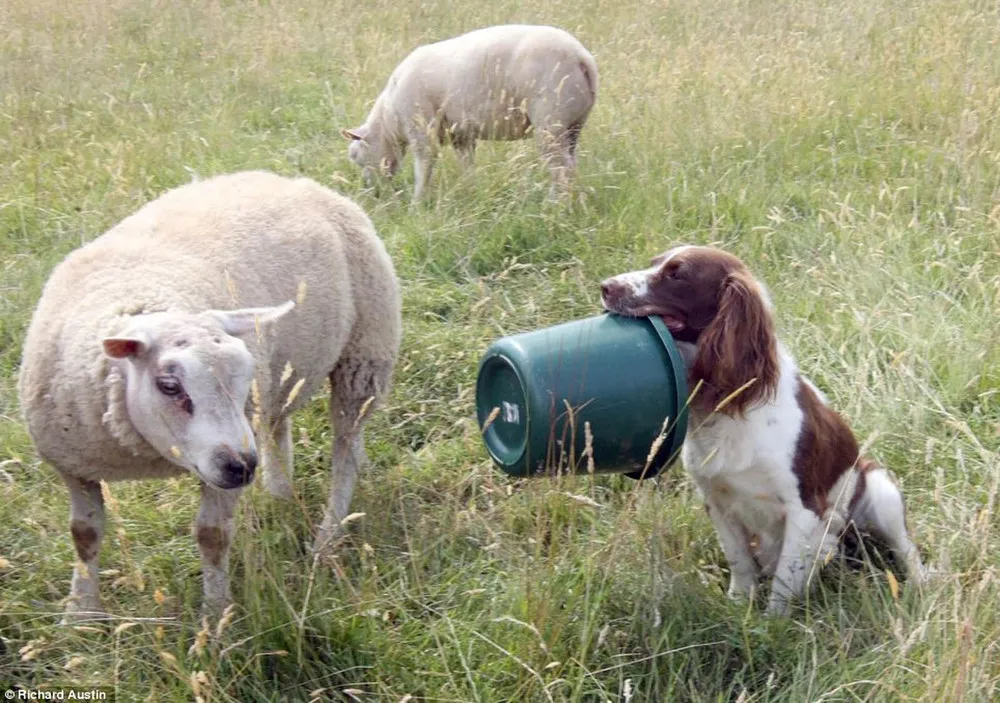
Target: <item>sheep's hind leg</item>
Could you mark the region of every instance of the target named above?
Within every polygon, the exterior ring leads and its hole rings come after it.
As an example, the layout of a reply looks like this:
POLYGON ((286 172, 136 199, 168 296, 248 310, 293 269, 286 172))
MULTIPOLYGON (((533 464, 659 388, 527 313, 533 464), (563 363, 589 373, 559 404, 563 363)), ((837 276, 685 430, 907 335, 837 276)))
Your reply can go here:
POLYGON ((210 611, 219 611, 232 601, 228 573, 228 560, 234 529, 233 518, 237 502, 242 492, 242 488, 228 489, 220 489, 201 483, 201 505, 197 516, 195 533, 202 560, 204 596, 203 609, 210 611))
POLYGON ((413 204, 419 203, 429 185, 439 144, 435 141, 439 123, 432 121, 423 127, 414 125, 408 132, 407 137, 413 151, 414 175, 414 185, 413 204))
POLYGON ((280 499, 291 500, 294 494, 292 482, 293 470, 293 447, 291 433, 291 418, 285 417, 272 429, 270 436, 265 438, 261 445, 263 457, 263 485, 270 494, 280 499))
POLYGON ((70 492, 70 527, 78 559, 73 572, 70 595, 65 608, 64 622, 104 618, 105 614, 99 597, 98 564, 99 551, 104 532, 104 502, 99 483, 68 476, 62 476, 70 492))
POLYGON ((579 131, 556 126, 545 129, 540 129, 537 133, 538 146, 544 162, 550 172, 552 181, 548 195, 548 200, 557 201, 566 197, 569 192, 569 187, 576 166, 575 149, 579 131))
POLYGON ((342 521, 348 514, 359 471, 366 460, 364 445, 364 425, 374 405, 388 386, 391 365, 347 359, 341 361, 330 376, 332 388, 330 414, 335 434, 332 453, 331 486, 326 510, 314 544, 314 552, 320 554, 329 552, 343 533, 342 521))

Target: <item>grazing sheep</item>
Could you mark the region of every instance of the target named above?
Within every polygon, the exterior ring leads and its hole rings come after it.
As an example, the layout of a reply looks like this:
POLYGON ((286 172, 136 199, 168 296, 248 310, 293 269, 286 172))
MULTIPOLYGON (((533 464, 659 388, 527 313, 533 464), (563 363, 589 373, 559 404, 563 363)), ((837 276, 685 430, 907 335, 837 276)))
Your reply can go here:
POLYGON ((569 32, 549 26, 503 25, 476 30, 453 38, 417 48, 397 66, 362 126, 341 132, 349 141, 349 158, 362 168, 367 184, 379 170, 391 177, 397 172, 408 144, 413 146, 415 179, 414 200, 419 200, 427 187, 438 147, 449 139, 465 167, 472 166, 476 140, 513 140, 525 138, 533 131, 554 179, 551 195, 565 191, 575 166, 575 152, 580 133, 596 99, 599 75, 594 57, 569 32))
POLYGON ((67 616, 99 614, 98 552, 105 527, 101 480, 171 477, 190 471, 201 480, 201 505, 195 531, 202 558, 205 604, 215 608, 230 601, 227 567, 235 504, 258 464, 255 432, 260 443, 265 485, 274 495, 291 496, 292 445, 289 416, 330 378, 332 389, 330 412, 335 429, 329 502, 314 547, 328 548, 347 512, 364 452, 362 430, 370 405, 386 394, 401 334, 400 292, 391 261, 365 213, 356 204, 308 179, 288 179, 264 172, 246 172, 189 184, 166 193, 94 241, 70 254, 50 275, 26 336, 19 388, 25 420, 40 456, 56 468, 71 492, 71 532, 80 562, 73 576, 67 616))

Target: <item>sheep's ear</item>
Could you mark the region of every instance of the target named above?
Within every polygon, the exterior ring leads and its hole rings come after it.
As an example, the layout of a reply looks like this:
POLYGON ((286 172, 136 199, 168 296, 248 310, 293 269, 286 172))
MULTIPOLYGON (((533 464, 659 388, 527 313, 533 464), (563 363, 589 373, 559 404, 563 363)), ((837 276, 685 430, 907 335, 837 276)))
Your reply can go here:
POLYGON ((222 325, 226 333, 235 336, 241 336, 257 329, 257 325, 276 321, 294 308, 295 302, 290 300, 279 306, 251 308, 223 311, 214 310, 210 312, 222 325))
POLYGON ((103 338, 102 343, 104 351, 107 356, 114 359, 122 359, 142 356, 148 349, 150 345, 148 337, 144 334, 140 332, 134 332, 127 335, 103 338))
POLYGON ((344 138, 350 141, 363 140, 367 137, 367 129, 363 127, 359 127, 354 129, 342 129, 341 134, 344 138))

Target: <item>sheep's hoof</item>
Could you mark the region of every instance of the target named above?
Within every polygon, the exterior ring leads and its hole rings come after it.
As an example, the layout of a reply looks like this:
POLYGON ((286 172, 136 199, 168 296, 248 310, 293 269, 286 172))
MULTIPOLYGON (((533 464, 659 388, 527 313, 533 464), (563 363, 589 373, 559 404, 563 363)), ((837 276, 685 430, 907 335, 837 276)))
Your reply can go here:
POLYGON ((791 603, 785 599, 772 599, 769 602, 765 611, 765 615, 769 617, 787 617, 791 610, 791 603))
POLYGON ((200 617, 204 618, 207 617, 211 621, 215 621, 221 618, 225 611, 232 603, 232 599, 204 599, 200 608, 200 617))
POLYGON ((907 580, 911 580, 919 586, 924 586, 935 585, 944 582, 949 575, 948 571, 943 567, 935 565, 933 566, 929 565, 916 570, 913 576, 907 575, 907 580))
POLYGON ((264 487, 267 492, 272 496, 280 500, 291 501, 294 499, 294 492, 292 484, 283 477, 279 478, 272 476, 265 472, 263 479, 264 487))
POLYGON ((554 186, 550 188, 544 201, 544 206, 549 207, 554 207, 559 208, 573 205, 573 200, 567 187, 556 187, 554 186))
POLYGON ((747 587, 743 587, 732 583, 727 590, 727 596, 729 600, 739 603, 739 602, 754 601, 755 591, 753 586, 747 587))
POLYGON ((311 552, 314 558, 320 559, 324 559, 332 556, 345 534, 343 529, 338 526, 336 529, 320 529, 311 548, 311 552))
POLYGON ((104 609, 97 597, 72 596, 67 602, 61 622, 64 625, 74 625, 87 622, 105 621, 111 619, 109 615, 104 609))

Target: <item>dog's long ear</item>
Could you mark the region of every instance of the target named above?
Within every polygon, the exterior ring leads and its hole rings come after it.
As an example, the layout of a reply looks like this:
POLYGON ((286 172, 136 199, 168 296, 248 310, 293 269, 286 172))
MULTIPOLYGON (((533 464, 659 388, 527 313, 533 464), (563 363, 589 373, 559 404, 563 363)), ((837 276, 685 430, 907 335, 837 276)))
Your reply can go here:
POLYGON ((748 273, 740 272, 728 275, 722 291, 718 313, 700 336, 697 345, 697 353, 692 369, 692 377, 706 381, 694 402, 728 415, 743 415, 746 409, 760 400, 773 398, 778 382, 777 346, 771 312, 758 285, 748 273))

